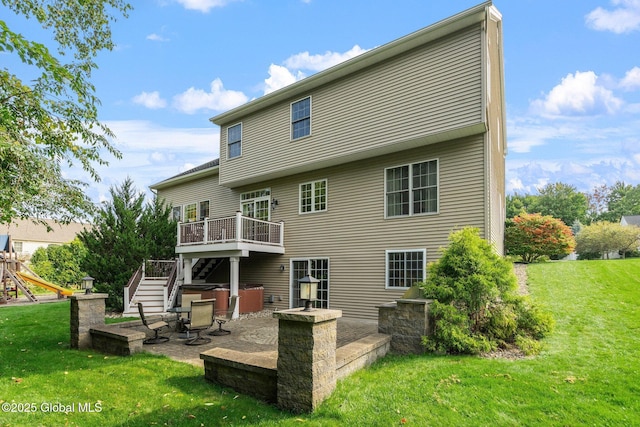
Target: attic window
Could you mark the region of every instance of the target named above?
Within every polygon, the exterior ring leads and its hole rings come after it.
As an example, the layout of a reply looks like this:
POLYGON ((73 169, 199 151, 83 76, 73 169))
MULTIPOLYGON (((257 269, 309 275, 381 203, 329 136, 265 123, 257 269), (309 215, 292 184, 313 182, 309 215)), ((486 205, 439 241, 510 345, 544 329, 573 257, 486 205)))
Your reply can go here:
POLYGON ((298 101, 291 104, 291 139, 297 139, 310 135, 311 131, 311 96, 298 101))

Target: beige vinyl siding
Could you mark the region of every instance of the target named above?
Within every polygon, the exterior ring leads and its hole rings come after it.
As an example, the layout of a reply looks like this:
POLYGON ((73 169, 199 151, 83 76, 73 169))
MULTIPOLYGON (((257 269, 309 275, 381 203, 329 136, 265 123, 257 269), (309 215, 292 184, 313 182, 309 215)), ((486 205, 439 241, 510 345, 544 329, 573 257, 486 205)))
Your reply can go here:
POLYGON ((229 186, 252 179, 257 181, 266 177, 282 175, 303 165, 318 166, 318 161, 348 162, 351 156, 365 157, 364 153, 371 152, 444 132, 475 125, 482 122, 482 71, 481 26, 477 25, 453 34, 315 90, 305 96, 312 96, 312 135, 294 141, 290 141, 290 103, 293 99, 278 104, 243 118, 243 152, 241 157, 226 161, 226 127, 222 125, 220 183, 229 186))
POLYGON ((487 173, 489 178, 488 189, 488 201, 487 212, 489 216, 488 226, 490 231, 487 237, 494 245, 500 255, 504 255, 504 226, 506 214, 505 195, 506 120, 504 108, 503 79, 502 46, 501 22, 497 22, 492 19, 487 19, 487 76, 488 82, 487 95, 487 102, 489 129, 486 136, 489 147, 488 148, 487 173))
POLYGON ((233 191, 225 187, 220 186, 218 182, 218 174, 213 174, 168 188, 164 189, 158 190, 158 196, 163 198, 174 206, 183 206, 192 203, 208 200, 210 201, 210 218, 217 218, 229 216, 233 216, 239 208, 239 196, 233 191))
POLYGON ((240 268, 240 283, 262 283, 265 287, 265 299, 274 294, 277 303, 266 306, 281 309, 289 308, 290 259, 302 258, 330 258, 330 307, 343 310, 344 315, 350 317, 373 318, 378 315, 375 306, 399 298, 404 291, 385 289, 385 249, 427 249, 427 261, 433 261, 439 257, 439 249, 447 244, 448 235, 452 230, 469 225, 477 227, 484 233, 483 193, 484 175, 483 161, 484 153, 482 136, 446 142, 315 171, 308 174, 301 174, 260 184, 271 188, 273 198, 279 200, 279 205, 272 213, 272 221, 285 220, 285 255, 251 254, 250 258, 241 259, 240 268), (384 215, 384 168, 433 159, 438 159, 440 174, 439 185, 440 213, 388 219, 384 215), (328 179, 328 211, 309 214, 298 214, 299 183, 320 179, 328 179), (280 264, 286 265, 285 272, 280 271, 280 264))

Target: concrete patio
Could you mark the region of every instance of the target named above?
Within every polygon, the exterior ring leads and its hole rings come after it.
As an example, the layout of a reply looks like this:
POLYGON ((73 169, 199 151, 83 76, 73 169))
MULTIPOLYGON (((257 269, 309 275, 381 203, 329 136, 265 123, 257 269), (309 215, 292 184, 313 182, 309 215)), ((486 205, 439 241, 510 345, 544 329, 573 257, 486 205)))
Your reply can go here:
MULTIPOLYGON (((152 345, 144 345, 143 349, 148 352, 165 355, 175 360, 190 363, 197 366, 204 366, 199 354, 214 348, 224 348, 250 354, 276 355, 278 345, 278 320, 273 317, 271 312, 266 311, 255 315, 227 322, 223 327, 231 331, 230 335, 216 336, 211 336, 204 334, 211 339, 211 343, 197 346, 187 346, 184 339, 179 338, 179 333, 172 329, 160 334, 171 337, 168 342, 152 345)), ((341 347, 370 335, 378 333, 378 320, 368 320, 341 318, 337 322, 337 347, 341 347)), ((152 335, 148 329, 138 321, 120 325, 147 333, 148 337, 152 335)), ((216 323, 211 330, 217 327, 216 323)), ((172 322, 172 326, 176 323, 172 322)))

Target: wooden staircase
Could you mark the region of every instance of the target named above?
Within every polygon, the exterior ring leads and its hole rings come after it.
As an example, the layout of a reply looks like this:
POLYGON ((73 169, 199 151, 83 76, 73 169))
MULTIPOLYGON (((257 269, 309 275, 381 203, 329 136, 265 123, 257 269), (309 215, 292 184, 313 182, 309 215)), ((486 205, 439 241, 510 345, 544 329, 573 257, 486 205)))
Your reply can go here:
POLYGON ((138 313, 137 304, 139 302, 143 303, 145 314, 153 314, 164 313, 164 282, 162 281, 150 279, 143 279, 140 283, 128 310, 124 311, 127 313, 132 314, 138 313))
POLYGON ((177 264, 175 260, 145 260, 141 266, 132 276, 124 290, 124 307, 123 314, 127 316, 139 316, 138 305, 139 302, 143 304, 145 313, 152 314, 165 314, 168 308, 173 307, 179 286, 176 270, 177 264))

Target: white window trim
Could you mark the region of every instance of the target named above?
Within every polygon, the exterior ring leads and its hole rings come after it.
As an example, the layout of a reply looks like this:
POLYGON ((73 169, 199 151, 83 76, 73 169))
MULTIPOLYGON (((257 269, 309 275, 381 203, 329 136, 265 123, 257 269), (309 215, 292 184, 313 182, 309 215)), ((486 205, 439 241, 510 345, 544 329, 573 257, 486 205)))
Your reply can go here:
POLYGON ((243 124, 244 123, 240 122, 226 127, 227 135, 226 142, 227 160, 233 160, 242 157, 243 151, 243 143, 244 139, 243 134, 243 124), (229 129, 239 125, 240 127, 240 154, 236 156, 232 157, 230 157, 230 151, 229 146, 230 148, 229 139, 229 129))
POLYGON ((183 205, 183 213, 182 222, 193 222, 198 221, 198 210, 199 206, 197 201, 195 202, 187 203, 183 205), (187 207, 194 205, 195 205, 195 220, 191 221, 188 218, 187 211, 187 207))
POLYGON ((210 211, 211 207, 211 200, 205 199, 204 200, 198 201, 197 206, 198 212, 198 219, 201 220, 205 218, 209 218, 210 211), (208 202, 209 206, 207 210, 207 214, 204 218, 200 217, 201 211, 201 204, 207 202, 208 202))
POLYGON ((328 178, 323 178, 325 179, 320 179, 309 181, 299 184, 299 192, 298 196, 299 206, 299 214, 302 215, 324 212, 328 211, 328 178), (321 210, 315 210, 315 184, 322 181, 325 183, 325 209, 321 210), (302 212, 302 185, 312 184, 312 210, 307 212, 302 212))
POLYGON ((422 252, 423 256, 423 280, 426 279, 426 274, 427 260, 426 258, 427 252, 426 248, 414 248, 410 249, 391 249, 385 250, 385 290, 406 290, 411 287, 401 287, 389 286, 389 253, 410 252, 422 252))
POLYGON ((271 203, 272 203, 271 192, 271 187, 267 187, 257 190, 244 192, 239 195, 240 199, 239 211, 244 212, 243 208, 245 204, 249 202, 254 203, 261 201, 268 201, 269 208, 267 221, 271 221, 271 212, 272 208, 271 203), (261 196, 255 197, 243 200, 243 195, 254 193, 258 192, 265 192, 268 194, 261 196))
MULTIPOLYGON (((384 219, 391 219, 406 218, 416 216, 436 215, 440 213, 440 199, 441 201, 440 192, 440 158, 434 158, 401 164, 385 168, 383 173, 384 187, 383 197, 384 199, 384 219), (437 202, 436 211, 416 214, 412 213, 413 196, 412 185, 409 189, 409 215, 400 215, 388 216, 387 201, 387 170, 407 166, 412 167, 412 165, 422 163, 430 162, 432 161, 436 161, 437 187, 437 202)), ((409 179, 411 179, 410 175, 409 179)))
POLYGON ((290 128, 290 141, 297 141, 312 136, 313 132, 313 104, 312 97, 313 96, 309 95, 291 102, 289 110, 290 114, 289 126, 290 128), (293 136, 293 104, 304 100, 308 98, 309 100, 309 134, 301 137, 295 138, 293 136))
POLYGON ((308 266, 307 274, 309 274, 309 265, 312 260, 327 260, 327 270, 328 274, 327 285, 327 308, 330 308, 331 280, 331 261, 330 257, 322 256, 317 257, 307 257, 291 258, 289 261, 289 308, 297 308, 293 306, 294 299, 293 292, 293 282, 294 262, 307 262, 308 266))
POLYGON ((171 218, 173 220, 177 220, 178 222, 182 222, 183 218, 183 205, 174 205, 173 207, 172 205, 171 218), (175 210, 178 209, 180 218, 176 219, 175 216, 175 210))

